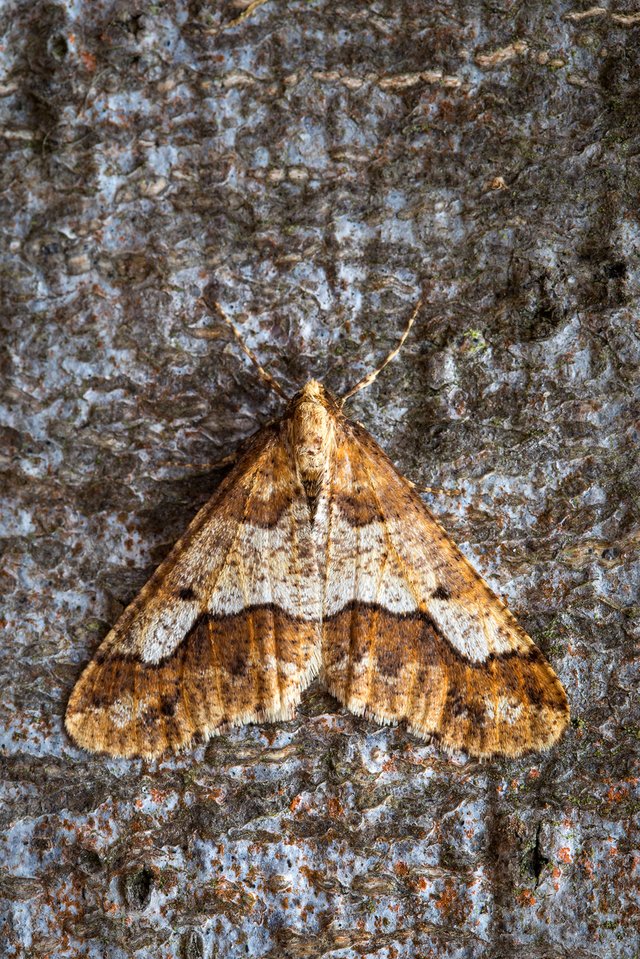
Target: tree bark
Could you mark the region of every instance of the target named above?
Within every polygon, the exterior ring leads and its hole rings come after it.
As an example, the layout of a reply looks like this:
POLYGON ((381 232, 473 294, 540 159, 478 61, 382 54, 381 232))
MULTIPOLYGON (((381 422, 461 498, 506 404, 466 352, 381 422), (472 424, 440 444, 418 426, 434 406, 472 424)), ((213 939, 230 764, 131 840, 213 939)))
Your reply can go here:
POLYGON ((640 15, 635 8, 572 3, 338 2, 60 2, 20 0, 1 12, 0 138, 2 191, 3 475, 2 807, 0 937, 7 957, 188 957, 517 959, 632 959, 637 953, 639 714, 634 640, 638 637, 640 252, 640 15), (216 463, 283 408, 200 297, 213 289, 252 348, 290 394, 312 376, 341 393, 377 364, 394 343, 421 292, 426 303, 400 355, 350 407, 408 477, 420 485, 462 489, 460 496, 426 494, 428 504, 549 658, 570 695, 573 726, 549 754, 485 764, 447 756, 399 728, 382 728, 347 713, 314 683, 292 722, 242 728, 158 764, 118 761, 77 750, 63 731, 63 711, 75 680, 109 628, 220 481, 216 463))

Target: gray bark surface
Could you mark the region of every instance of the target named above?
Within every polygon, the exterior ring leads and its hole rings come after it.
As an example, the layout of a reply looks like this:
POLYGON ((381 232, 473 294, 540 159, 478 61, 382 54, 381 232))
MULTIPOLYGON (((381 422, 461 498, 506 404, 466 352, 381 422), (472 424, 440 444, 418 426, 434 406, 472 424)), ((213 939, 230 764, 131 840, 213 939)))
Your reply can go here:
POLYGON ((640 267, 640 8, 622 0, 606 8, 578 2, 265 2, 248 8, 232 3, 23 1, 0 9, 0 118, 2 258, 2 545, 0 955, 9 957, 379 959, 633 958, 638 955, 638 638, 640 267), (421 289, 426 305, 399 358, 349 406, 407 476, 422 485, 462 488, 461 496, 425 495, 425 500, 550 659, 569 693, 573 725, 550 754, 487 764, 449 757, 405 732, 353 717, 313 684, 292 723, 245 727, 158 764, 109 760, 77 750, 63 731, 63 711, 74 682, 108 629, 219 482, 223 471, 187 465, 218 462, 282 409, 199 297, 214 288, 258 355, 290 392, 313 375, 340 393, 371 368, 396 341, 421 289))

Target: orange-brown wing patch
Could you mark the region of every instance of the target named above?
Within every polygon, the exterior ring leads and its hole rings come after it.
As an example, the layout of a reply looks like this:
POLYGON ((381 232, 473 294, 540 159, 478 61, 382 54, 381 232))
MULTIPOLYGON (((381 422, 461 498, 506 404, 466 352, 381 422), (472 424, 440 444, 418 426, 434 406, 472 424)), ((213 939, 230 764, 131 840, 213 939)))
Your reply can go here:
POLYGON ((103 656, 99 650, 72 693, 67 714, 67 729, 76 741, 87 748, 127 757, 138 756, 153 758, 167 751, 177 751, 197 737, 204 740, 232 725, 290 718, 299 696, 300 677, 305 677, 317 646, 317 625, 296 620, 276 609, 265 607, 226 617, 201 616, 171 656, 154 666, 113 651, 103 656), (292 679, 297 683, 296 695, 286 695, 293 690, 292 679))
POLYGON ((196 735, 204 739, 230 725, 289 718, 302 693, 319 669, 320 584, 306 498, 295 472, 284 425, 280 424, 259 433, 252 447, 201 511, 177 545, 110 632, 72 691, 66 714, 66 728, 80 746, 117 755, 153 757, 186 746, 196 735))
POLYGON ((328 690, 355 713, 369 715, 381 722, 405 721, 417 735, 437 737, 444 747, 482 757, 497 755, 513 756, 552 746, 566 727, 569 715, 565 691, 544 657, 499 598, 487 586, 365 430, 346 423, 343 428, 328 506, 329 514, 323 606, 322 674, 328 690))

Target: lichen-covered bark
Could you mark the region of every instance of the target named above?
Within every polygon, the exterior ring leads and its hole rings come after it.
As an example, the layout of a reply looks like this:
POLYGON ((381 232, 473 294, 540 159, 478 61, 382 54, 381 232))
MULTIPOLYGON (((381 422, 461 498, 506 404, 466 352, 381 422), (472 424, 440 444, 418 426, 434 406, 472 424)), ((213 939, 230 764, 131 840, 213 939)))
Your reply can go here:
POLYGON ((640 269, 640 12, 632 4, 419 2, 411 0, 232 3, 20 0, 0 9, 0 111, 3 328, 2 801, 0 845, 0 938, 7 957, 258 957, 633 958, 637 952, 639 717, 634 641, 638 638, 640 269), (343 391, 393 344, 421 289, 427 303, 399 359, 351 407, 408 476, 424 485, 462 488, 461 496, 428 495, 434 510, 550 658, 571 697, 573 728, 551 755, 485 765, 449 758, 405 733, 353 718, 314 685, 292 723, 239 729, 189 753, 152 765, 93 757, 73 747, 61 725, 66 700, 83 663, 218 482, 221 472, 187 465, 217 462, 281 408, 198 297, 210 285, 244 329, 248 342, 290 391, 312 375, 343 391))

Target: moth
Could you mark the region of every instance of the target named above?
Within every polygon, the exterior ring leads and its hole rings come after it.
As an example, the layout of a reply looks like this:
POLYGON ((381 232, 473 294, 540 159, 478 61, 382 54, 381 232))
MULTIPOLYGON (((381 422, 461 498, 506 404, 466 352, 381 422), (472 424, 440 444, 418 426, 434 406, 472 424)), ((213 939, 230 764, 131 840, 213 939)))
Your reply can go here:
MULTIPOLYGON (((408 480, 401 476, 368 432, 343 414, 344 401, 372 381, 402 347, 420 307, 418 303, 399 342, 382 364, 339 400, 314 379, 289 400, 281 419, 257 431, 242 456, 140 593, 106 637, 73 689, 66 713, 66 728, 77 745, 116 756, 154 758, 239 725, 292 719, 303 692, 317 675, 332 696, 354 713, 382 723, 405 722, 412 734, 436 740, 445 750, 483 758, 518 755, 552 747, 568 725, 569 709, 564 688, 541 652, 444 531, 408 480)), ((218 303, 216 307, 266 381, 283 396, 282 388, 260 365, 218 303)))

